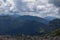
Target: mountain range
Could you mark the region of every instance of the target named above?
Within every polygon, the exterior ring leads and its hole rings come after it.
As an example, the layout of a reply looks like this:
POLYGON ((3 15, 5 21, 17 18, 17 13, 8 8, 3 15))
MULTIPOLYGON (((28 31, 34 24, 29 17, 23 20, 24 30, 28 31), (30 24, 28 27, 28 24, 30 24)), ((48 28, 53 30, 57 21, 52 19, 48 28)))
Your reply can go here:
MULTIPOLYGON (((28 16, 30 15, 25 16, 27 15, 23 16, 20 16, 20 15, 17 17, 9 15, 4 15, 6 16, 0 16, 0 34, 4 34, 13 35, 17 35, 23 33, 21 34, 31 35, 35 35, 33 34, 37 35, 44 34, 48 32, 56 29, 56 28, 60 28, 60 24, 59 26, 60 22, 60 19, 57 19, 57 18, 49 21, 46 19, 34 16, 28 16)), ((49 18, 50 18, 50 17, 49 16, 49 18)))

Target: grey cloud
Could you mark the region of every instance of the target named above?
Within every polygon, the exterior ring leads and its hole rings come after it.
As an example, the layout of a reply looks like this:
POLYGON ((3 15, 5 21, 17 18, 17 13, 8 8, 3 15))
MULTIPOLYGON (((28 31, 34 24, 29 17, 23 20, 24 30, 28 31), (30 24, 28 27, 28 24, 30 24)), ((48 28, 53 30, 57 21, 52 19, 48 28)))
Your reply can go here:
POLYGON ((31 5, 29 5, 29 2, 23 2, 23 0, 14 0, 15 3, 17 8, 18 8, 18 10, 25 12, 26 10, 27 12, 32 12, 32 11, 35 11, 35 8, 34 5, 31 4, 31 5), (31 6, 31 8, 28 7, 31 6), (32 5, 32 6, 31 5, 32 5))
MULTIPOLYGON (((54 6, 51 6, 51 7, 46 7, 47 9, 45 11, 43 11, 44 9, 38 9, 36 10, 35 6, 33 6, 33 8, 31 8, 32 10, 29 9, 28 6, 30 6, 30 5, 26 6, 26 3, 22 2, 23 0, 14 0, 15 3, 18 10, 18 11, 22 11, 20 13, 18 13, 19 15, 31 15, 31 16, 45 17, 45 16, 49 16, 50 14, 53 14, 51 16, 53 16, 54 14, 56 14, 57 11, 53 11, 53 10, 56 10, 56 8, 54 8, 54 6), (34 10, 34 12, 31 12, 31 11, 34 10), (50 9, 52 9, 50 10, 50 9), (37 12, 36 12, 37 11, 37 12), (45 12, 46 11, 46 12, 45 12), (48 11, 48 12, 47 12, 48 11)), ((38 1, 37 1, 38 4, 38 1)), ((39 3, 42 4, 42 3, 39 3)), ((44 5, 47 6, 44 4, 44 5)), ((36 5, 36 6, 38 6, 36 5)))
MULTIPOLYGON (((54 10, 56 10, 55 6, 51 6, 48 2, 47 4, 48 4, 46 8, 46 5, 41 3, 40 2, 41 5, 39 6, 44 5, 45 7, 43 9, 39 9, 38 7, 38 9, 34 6, 31 7, 33 8, 29 8, 30 5, 26 6, 26 3, 22 2, 22 0, 14 0, 14 1, 16 5, 16 9, 18 10, 13 9, 15 10, 10 10, 8 11, 10 12, 5 14, 14 15, 14 13, 20 15, 28 15, 40 17, 53 16, 55 14, 56 14, 57 11, 54 10), (49 6, 49 7, 48 8, 48 6, 49 6)), ((58 16, 57 14, 56 16, 58 16)), ((37 2, 38 2, 38 1, 37 0, 37 2)), ((36 4, 36 6, 37 6, 37 5, 36 4)))
POLYGON ((5 2, 8 0, 3 0, 5 2))
POLYGON ((60 0, 49 0, 49 2, 54 4, 55 6, 60 7, 60 0))

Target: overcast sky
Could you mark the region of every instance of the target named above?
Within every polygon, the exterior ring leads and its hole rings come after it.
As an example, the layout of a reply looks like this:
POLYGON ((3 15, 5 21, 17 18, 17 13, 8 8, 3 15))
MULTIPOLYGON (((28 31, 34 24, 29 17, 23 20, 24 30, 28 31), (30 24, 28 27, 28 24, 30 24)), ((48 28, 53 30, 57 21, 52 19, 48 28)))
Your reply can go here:
POLYGON ((7 14, 14 15, 17 10, 17 13, 15 14, 22 15, 28 15, 41 17, 48 17, 46 16, 58 17, 59 19, 60 14, 59 16, 58 9, 60 9, 52 4, 54 3, 49 3, 49 0, 0 0, 0 11, 1 13, 0 14, 7 14), (10 13, 10 11, 13 11, 13 13, 10 13), (5 2, 4 3, 4 1, 5 1, 5 2))

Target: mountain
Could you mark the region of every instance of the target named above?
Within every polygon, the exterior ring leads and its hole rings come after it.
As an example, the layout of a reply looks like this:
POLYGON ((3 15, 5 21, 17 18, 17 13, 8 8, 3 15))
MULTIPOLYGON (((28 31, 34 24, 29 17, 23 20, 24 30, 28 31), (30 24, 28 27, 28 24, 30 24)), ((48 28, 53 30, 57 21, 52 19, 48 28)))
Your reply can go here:
POLYGON ((60 19, 58 18, 48 16, 44 18, 44 19, 48 21, 48 22, 47 26, 49 26, 45 28, 47 29, 46 32, 49 33, 59 28, 60 28, 60 19))
POLYGON ((45 19, 39 17, 33 16, 28 16, 30 15, 25 16, 15 15, 7 15, 3 16, 5 15, 0 15, 0 34, 4 34, 17 35, 23 33, 21 34, 30 35, 38 35, 45 34, 51 31, 53 31, 58 28, 60 28, 60 19, 57 19, 57 18, 49 21, 45 19))
POLYGON ((48 27, 50 27, 46 29, 51 29, 48 31, 52 31, 56 29, 60 28, 60 19, 57 19, 57 18, 49 22, 48 27))
POLYGON ((37 33, 35 34, 40 33, 41 33, 42 28, 44 30, 45 30, 47 26, 47 22, 49 22, 44 19, 39 17, 31 16, 22 16, 14 17, 17 15, 13 16, 6 15, 4 16, 0 16, 0 34, 5 34, 16 35, 22 33, 27 35, 28 34, 32 34, 30 35, 37 33))
POLYGON ((47 21, 51 21, 57 18, 55 17, 48 16, 43 18, 47 20, 47 21))

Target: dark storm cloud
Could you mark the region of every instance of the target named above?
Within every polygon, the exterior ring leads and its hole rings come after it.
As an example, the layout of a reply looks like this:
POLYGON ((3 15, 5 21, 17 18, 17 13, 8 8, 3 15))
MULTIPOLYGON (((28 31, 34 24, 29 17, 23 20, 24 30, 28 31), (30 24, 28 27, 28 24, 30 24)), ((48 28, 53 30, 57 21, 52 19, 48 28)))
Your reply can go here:
POLYGON ((8 0, 3 0, 5 2, 8 0))
POLYGON ((60 7, 60 0, 49 0, 49 2, 54 4, 55 6, 60 7))

